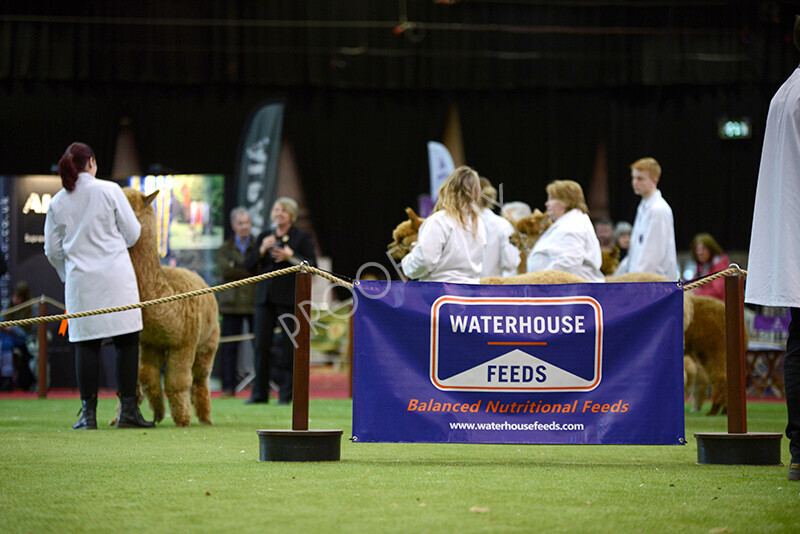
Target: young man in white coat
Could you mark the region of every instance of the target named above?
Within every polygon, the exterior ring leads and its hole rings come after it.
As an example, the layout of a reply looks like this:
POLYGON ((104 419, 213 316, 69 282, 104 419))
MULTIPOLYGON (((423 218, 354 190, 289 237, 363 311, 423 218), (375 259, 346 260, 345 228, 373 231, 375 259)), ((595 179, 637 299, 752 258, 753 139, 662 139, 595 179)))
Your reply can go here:
POLYGON ((628 253, 615 272, 615 275, 638 272, 646 272, 660 275, 670 280, 677 280, 678 272, 673 213, 657 186, 661 175, 661 167, 654 158, 648 157, 637 160, 631 164, 631 181, 634 192, 642 198, 638 207, 632 230, 628 253))
MULTIPOLYGON (((745 302, 759 305, 789 307, 791 316, 784 363, 784 379, 788 418, 786 435, 790 440, 791 459, 788 481, 800 481, 800 269, 800 204, 797 199, 800 195, 800 91, 800 68, 796 68, 772 98, 768 113, 757 187, 746 283, 745 302)), ((800 18, 796 18, 794 28, 794 44, 800 50, 800 18)))

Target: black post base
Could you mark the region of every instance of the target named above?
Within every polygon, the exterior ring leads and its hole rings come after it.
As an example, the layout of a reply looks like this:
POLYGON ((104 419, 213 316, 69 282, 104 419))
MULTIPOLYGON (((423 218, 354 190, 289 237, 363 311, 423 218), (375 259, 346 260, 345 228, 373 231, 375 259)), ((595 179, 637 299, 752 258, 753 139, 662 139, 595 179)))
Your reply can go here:
POLYGON ((749 465, 781 465, 780 454, 780 449, 782 434, 776 433, 695 433, 694 436, 697 440, 698 464, 749 465))
POLYGON ((340 461, 342 430, 258 430, 260 449, 259 461, 279 461, 283 462, 298 461, 302 462, 325 461, 340 461))

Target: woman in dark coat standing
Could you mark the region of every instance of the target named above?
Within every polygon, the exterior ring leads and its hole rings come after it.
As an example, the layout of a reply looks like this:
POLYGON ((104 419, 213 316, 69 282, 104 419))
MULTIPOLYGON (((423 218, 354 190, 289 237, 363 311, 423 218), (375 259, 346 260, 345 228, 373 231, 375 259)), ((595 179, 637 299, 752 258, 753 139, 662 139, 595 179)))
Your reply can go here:
MULTIPOLYGON (((293 346, 290 337, 283 332, 278 352, 271 354, 275 326, 282 326, 278 319, 285 314, 293 315, 295 302, 295 277, 293 273, 261 281, 256 288, 254 319, 255 329, 255 377, 251 396, 245 403, 267 403, 269 399, 269 383, 271 374, 279 389, 279 404, 286 404, 292 400, 293 372, 293 346)), ((298 203, 291 198, 281 197, 275 201, 271 211, 272 228, 261 233, 256 239, 257 246, 249 252, 244 266, 252 272, 260 274, 287 268, 305 261, 315 267, 316 261, 313 239, 310 234, 294 226, 298 213, 298 203)), ((294 325, 291 319, 287 325, 294 325)))

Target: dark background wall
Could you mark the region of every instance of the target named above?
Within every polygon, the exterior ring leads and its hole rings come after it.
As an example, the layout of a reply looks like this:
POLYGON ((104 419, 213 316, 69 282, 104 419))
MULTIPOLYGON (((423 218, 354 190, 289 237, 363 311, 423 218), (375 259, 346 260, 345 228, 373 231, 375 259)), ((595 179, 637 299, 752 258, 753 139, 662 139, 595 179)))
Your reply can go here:
POLYGON ((381 261, 393 227, 428 185, 426 141, 442 139, 449 107, 455 103, 460 115, 466 162, 504 188, 505 200, 523 200, 542 207, 546 182, 561 178, 575 179, 588 188, 602 146, 611 218, 632 221, 638 199, 630 191, 628 163, 644 155, 656 156, 664 170, 661 188, 674 210, 678 246, 685 249, 695 232, 709 231, 728 249, 747 249, 764 124, 770 97, 797 64, 800 57, 790 40, 796 1, 549 1, 373 2, 207 0, 202 2, 53 2, 31 0, 0 6, 0 174, 47 173, 69 143, 80 139, 94 146, 102 169, 110 170, 121 118, 129 117, 143 171, 155 163, 174 171, 233 174, 239 140, 246 117, 259 102, 276 97, 285 98, 284 136, 293 146, 310 215, 323 252, 333 258, 334 270, 351 277, 365 261, 381 261), (723 141, 716 136, 718 118, 747 116, 755 127, 751 140, 723 141))

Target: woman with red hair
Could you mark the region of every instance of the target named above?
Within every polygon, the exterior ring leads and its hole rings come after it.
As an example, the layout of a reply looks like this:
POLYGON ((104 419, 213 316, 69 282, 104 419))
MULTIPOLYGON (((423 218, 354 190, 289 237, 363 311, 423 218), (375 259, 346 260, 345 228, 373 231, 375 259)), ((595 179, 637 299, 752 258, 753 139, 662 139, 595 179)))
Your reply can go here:
MULTIPOLYGON (((96 179, 97 163, 92 149, 84 143, 73 143, 67 148, 58 165, 63 187, 52 199, 46 214, 44 252, 65 285, 66 309, 72 313, 139 303, 137 280, 127 249, 135 244, 141 232, 141 226, 120 187, 113 182, 96 179)), ((134 309, 115 313, 78 318, 69 320, 69 341, 75 345, 76 370, 82 405, 80 418, 72 427, 77 430, 95 429, 101 343, 103 338, 112 337, 116 350, 116 375, 120 409, 117 428, 154 427, 153 423, 144 420, 138 408, 137 395, 138 361, 138 336, 142 326, 141 309, 134 309)))
MULTIPOLYGON (((701 278, 726 269, 730 266, 730 261, 728 257, 714 238, 709 233, 699 233, 693 239, 690 248, 692 256, 696 263, 696 278, 701 278)), ((692 293, 713 297, 724 301, 725 297, 724 277, 707 283, 695 289, 692 293)))

